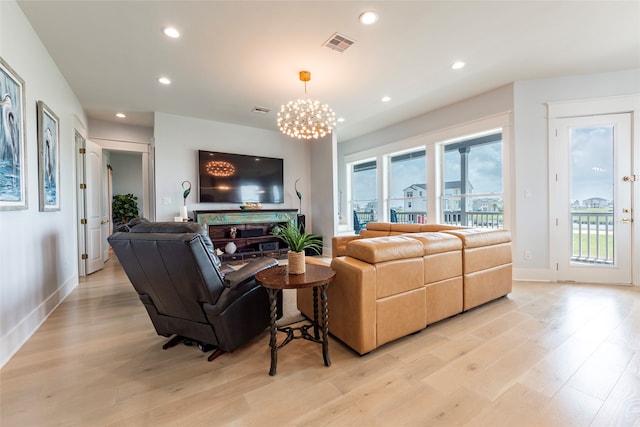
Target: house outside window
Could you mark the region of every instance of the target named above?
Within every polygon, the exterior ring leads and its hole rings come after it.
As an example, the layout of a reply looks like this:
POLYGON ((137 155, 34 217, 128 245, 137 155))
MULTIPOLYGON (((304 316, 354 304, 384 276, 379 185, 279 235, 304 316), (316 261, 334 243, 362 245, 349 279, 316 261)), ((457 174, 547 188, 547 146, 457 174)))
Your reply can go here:
MULTIPOLYGON (((471 226, 494 228, 509 227, 511 215, 507 198, 510 193, 509 162, 502 161, 510 156, 509 132, 503 133, 510 123, 510 114, 506 113, 475 122, 463 124, 454 128, 423 134, 418 137, 393 143, 393 148, 387 151, 390 146, 377 147, 346 155, 348 193, 347 202, 349 211, 355 206, 363 207, 362 200, 368 198, 353 193, 353 184, 369 163, 376 176, 368 176, 365 180, 376 187, 376 194, 368 201, 375 212, 376 221, 387 221, 401 223, 418 223, 463 224, 471 226)), ((577 204, 582 204, 584 200, 576 200, 577 204)))
POLYGON ((443 223, 477 227, 500 228, 504 226, 503 169, 502 160, 502 136, 500 132, 491 135, 450 143, 443 146, 444 153, 443 176, 444 187, 441 206, 443 223))
POLYGON ((420 149, 407 152, 390 155, 387 163, 389 168, 389 194, 388 203, 391 222, 408 223, 424 223, 426 219, 427 208, 426 187, 427 166, 425 149, 420 149))

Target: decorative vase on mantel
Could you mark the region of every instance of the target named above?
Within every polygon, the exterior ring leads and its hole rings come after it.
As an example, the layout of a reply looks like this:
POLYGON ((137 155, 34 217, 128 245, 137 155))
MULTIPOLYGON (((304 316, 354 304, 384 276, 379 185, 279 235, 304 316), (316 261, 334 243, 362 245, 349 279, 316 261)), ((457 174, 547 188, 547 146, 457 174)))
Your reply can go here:
POLYGON ((305 251, 298 252, 292 251, 288 251, 287 255, 288 257, 288 270, 289 274, 297 275, 298 274, 303 274, 306 272, 305 257, 305 251))

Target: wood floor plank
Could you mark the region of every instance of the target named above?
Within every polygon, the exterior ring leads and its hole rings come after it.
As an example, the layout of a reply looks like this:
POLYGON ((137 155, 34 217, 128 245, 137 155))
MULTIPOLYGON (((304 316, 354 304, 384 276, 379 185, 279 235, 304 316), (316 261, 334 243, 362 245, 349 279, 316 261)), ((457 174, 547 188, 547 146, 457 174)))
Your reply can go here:
POLYGON ((484 406, 475 417, 462 425, 468 427, 511 427, 515 426, 522 427, 530 427, 555 426, 554 421, 543 416, 542 409, 550 402, 549 398, 521 384, 517 383, 508 389, 494 401, 484 406))
POLYGON ((59 306, 0 372, 0 423, 1 427, 106 426, 386 426, 592 426, 640 427, 640 289, 617 286, 516 282, 510 295, 427 327, 422 331, 387 344, 362 357, 334 338, 330 339, 331 368, 323 365, 320 345, 297 339, 279 351, 277 376, 269 376, 268 329, 236 351, 207 363, 207 353, 182 345, 162 351, 166 337, 159 337, 115 257, 103 270, 81 280, 79 287, 59 306))

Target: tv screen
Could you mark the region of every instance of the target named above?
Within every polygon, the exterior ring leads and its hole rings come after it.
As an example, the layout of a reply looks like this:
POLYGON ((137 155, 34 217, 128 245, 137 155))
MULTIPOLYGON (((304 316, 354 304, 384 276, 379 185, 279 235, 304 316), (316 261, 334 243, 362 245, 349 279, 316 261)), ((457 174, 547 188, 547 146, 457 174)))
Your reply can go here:
POLYGON ((249 202, 272 203, 284 203, 283 178, 283 159, 199 150, 199 201, 203 203, 242 203, 249 202))

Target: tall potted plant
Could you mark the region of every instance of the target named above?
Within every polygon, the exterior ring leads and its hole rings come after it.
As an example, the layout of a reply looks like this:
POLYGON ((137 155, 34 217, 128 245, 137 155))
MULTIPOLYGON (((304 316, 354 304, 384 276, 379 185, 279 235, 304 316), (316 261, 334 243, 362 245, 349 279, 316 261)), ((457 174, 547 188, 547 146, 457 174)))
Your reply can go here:
POLYGON ((322 249, 322 238, 320 235, 310 234, 305 231, 301 231, 299 226, 289 223, 272 234, 284 242, 289 247, 288 258, 288 266, 289 274, 302 274, 306 272, 305 263, 305 249, 309 249, 319 255, 322 249))
POLYGON ((112 210, 112 215, 114 222, 120 222, 127 223, 131 219, 138 217, 139 210, 137 202, 137 197, 130 193, 126 194, 113 195, 112 210))

